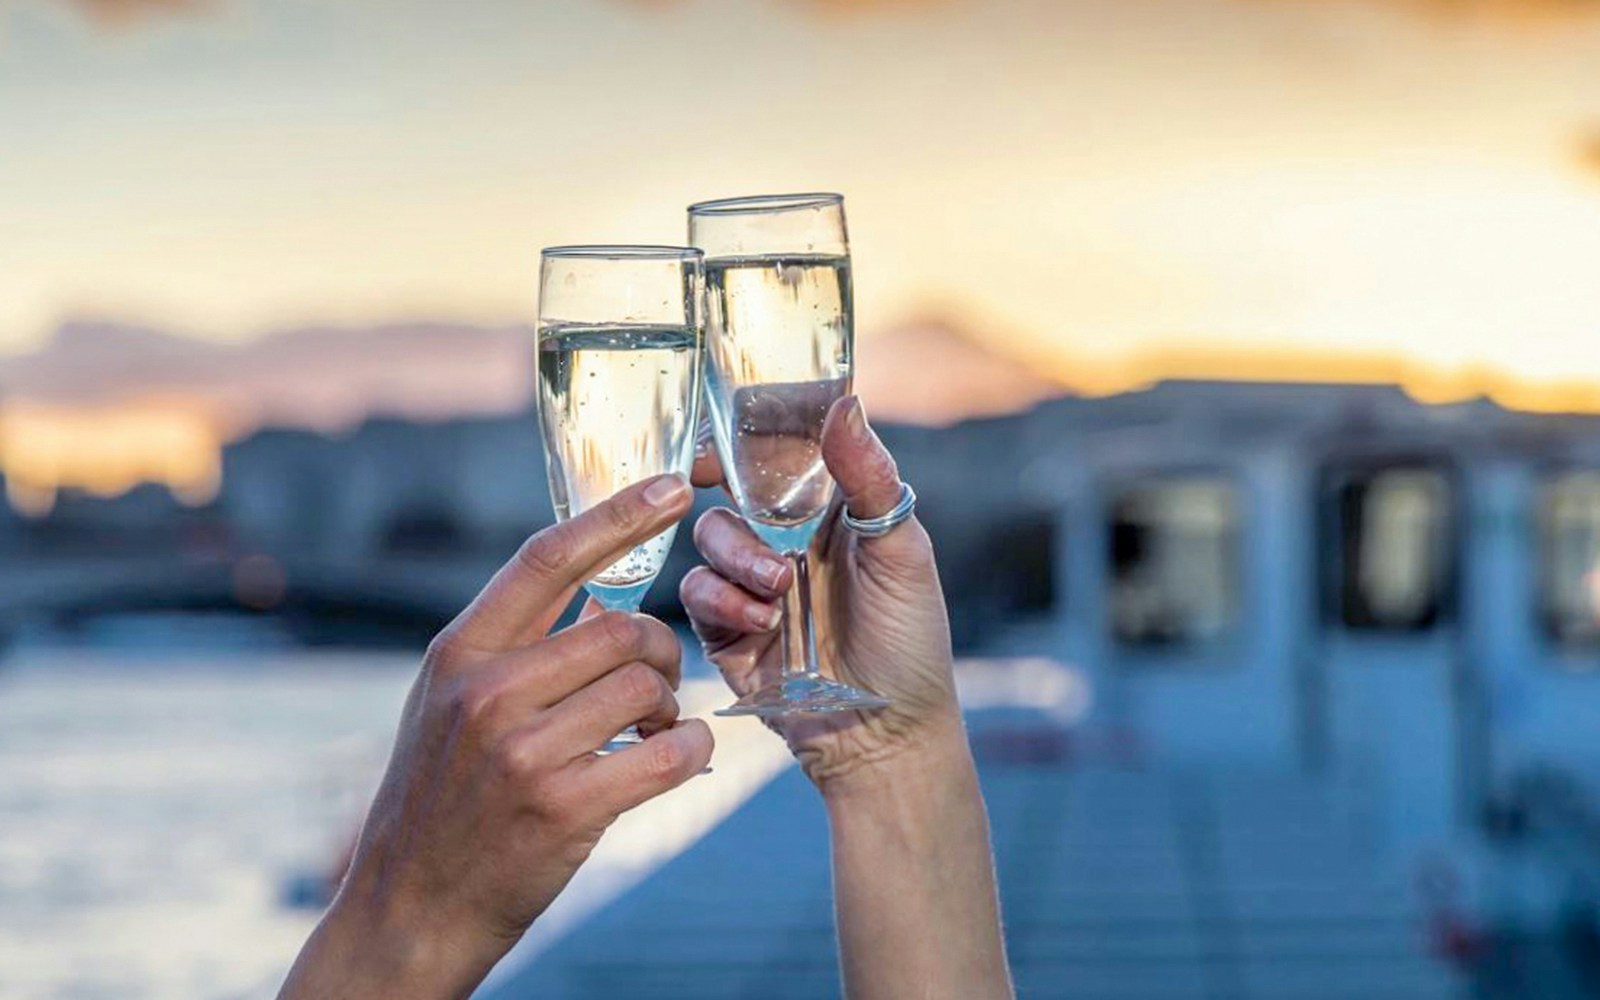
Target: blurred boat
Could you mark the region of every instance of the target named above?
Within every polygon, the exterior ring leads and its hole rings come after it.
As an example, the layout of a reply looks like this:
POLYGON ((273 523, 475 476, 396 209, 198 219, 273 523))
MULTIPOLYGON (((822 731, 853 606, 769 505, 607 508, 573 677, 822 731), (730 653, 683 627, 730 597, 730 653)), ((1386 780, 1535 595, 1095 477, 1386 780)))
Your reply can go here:
MULTIPOLYGON (((1388 386, 1173 383, 1111 399, 1054 401, 1021 416, 936 431, 894 430, 891 443, 926 504, 964 647, 963 691, 994 824, 1012 957, 1025 995, 1073 998, 1583 996, 1596 988, 1600 905, 1600 419, 1514 412, 1482 400, 1430 407, 1388 386)), ((705 840, 555 946, 495 996, 517 997, 551 981, 579 997, 638 987, 659 996, 836 996, 824 837, 813 803, 790 775, 764 790, 705 840), (767 865, 775 851, 808 864, 767 865)))

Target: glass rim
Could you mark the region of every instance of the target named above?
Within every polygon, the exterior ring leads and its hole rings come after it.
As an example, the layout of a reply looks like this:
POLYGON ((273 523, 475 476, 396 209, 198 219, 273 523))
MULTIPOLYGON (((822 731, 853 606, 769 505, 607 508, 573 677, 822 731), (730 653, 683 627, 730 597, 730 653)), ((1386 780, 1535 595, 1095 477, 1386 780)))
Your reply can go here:
POLYGON ((767 194, 708 200, 694 203, 687 208, 690 215, 724 215, 761 214, 840 206, 844 199, 843 194, 828 192, 810 192, 789 194, 767 194))
POLYGON ((699 248, 683 246, 636 244, 576 244, 546 247, 541 250, 541 257, 545 259, 632 260, 691 260, 703 258, 705 254, 699 248))

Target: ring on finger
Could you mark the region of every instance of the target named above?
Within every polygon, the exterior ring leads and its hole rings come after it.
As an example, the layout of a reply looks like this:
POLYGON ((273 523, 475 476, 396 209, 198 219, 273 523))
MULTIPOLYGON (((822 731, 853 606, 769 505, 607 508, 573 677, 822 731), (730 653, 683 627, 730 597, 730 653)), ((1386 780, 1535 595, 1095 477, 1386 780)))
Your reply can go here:
POLYGON ((900 524, 914 516, 917 500, 915 492, 908 483, 900 481, 900 494, 897 503, 885 514, 870 518, 858 518, 852 515, 846 505, 841 517, 845 527, 862 536, 876 538, 887 534, 900 524))

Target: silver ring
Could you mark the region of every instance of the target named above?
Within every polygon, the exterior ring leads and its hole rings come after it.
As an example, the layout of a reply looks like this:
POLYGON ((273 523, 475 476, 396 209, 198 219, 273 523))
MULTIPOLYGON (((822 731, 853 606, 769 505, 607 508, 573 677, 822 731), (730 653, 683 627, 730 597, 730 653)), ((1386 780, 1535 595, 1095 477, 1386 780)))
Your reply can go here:
POLYGON ((881 537, 914 515, 917 501, 916 494, 909 484, 901 480, 899 500, 891 510, 878 517, 859 519, 851 515, 847 506, 842 511, 842 521, 847 528, 856 533, 866 537, 881 537))

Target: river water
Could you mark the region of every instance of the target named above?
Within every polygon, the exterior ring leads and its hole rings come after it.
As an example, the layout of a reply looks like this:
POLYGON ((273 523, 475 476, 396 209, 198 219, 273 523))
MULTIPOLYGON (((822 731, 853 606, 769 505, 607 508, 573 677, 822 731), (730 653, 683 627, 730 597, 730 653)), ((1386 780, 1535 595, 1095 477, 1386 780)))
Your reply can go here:
MULTIPOLYGON (((80 642, 25 642, 0 660, 0 1000, 229 1000, 272 996, 318 913, 286 903, 289 885, 325 874, 346 848, 381 773, 417 659, 416 652, 319 651, 287 646, 275 638, 181 622, 174 644, 172 623, 139 623, 80 642)), ((789 763, 780 741, 747 720, 712 720, 718 741, 716 771, 623 817, 508 964, 525 959, 697 838, 789 763)), ((686 715, 704 715, 730 697, 692 656, 680 698, 686 715)))
POLYGON ((313 653, 303 650, 139 653, 60 649, 13 653, 0 668, 0 996, 8 1000, 147 998, 153 1000, 270 996, 317 915, 282 903, 288 880, 329 867, 353 827, 384 760, 416 658, 408 653, 313 653))

